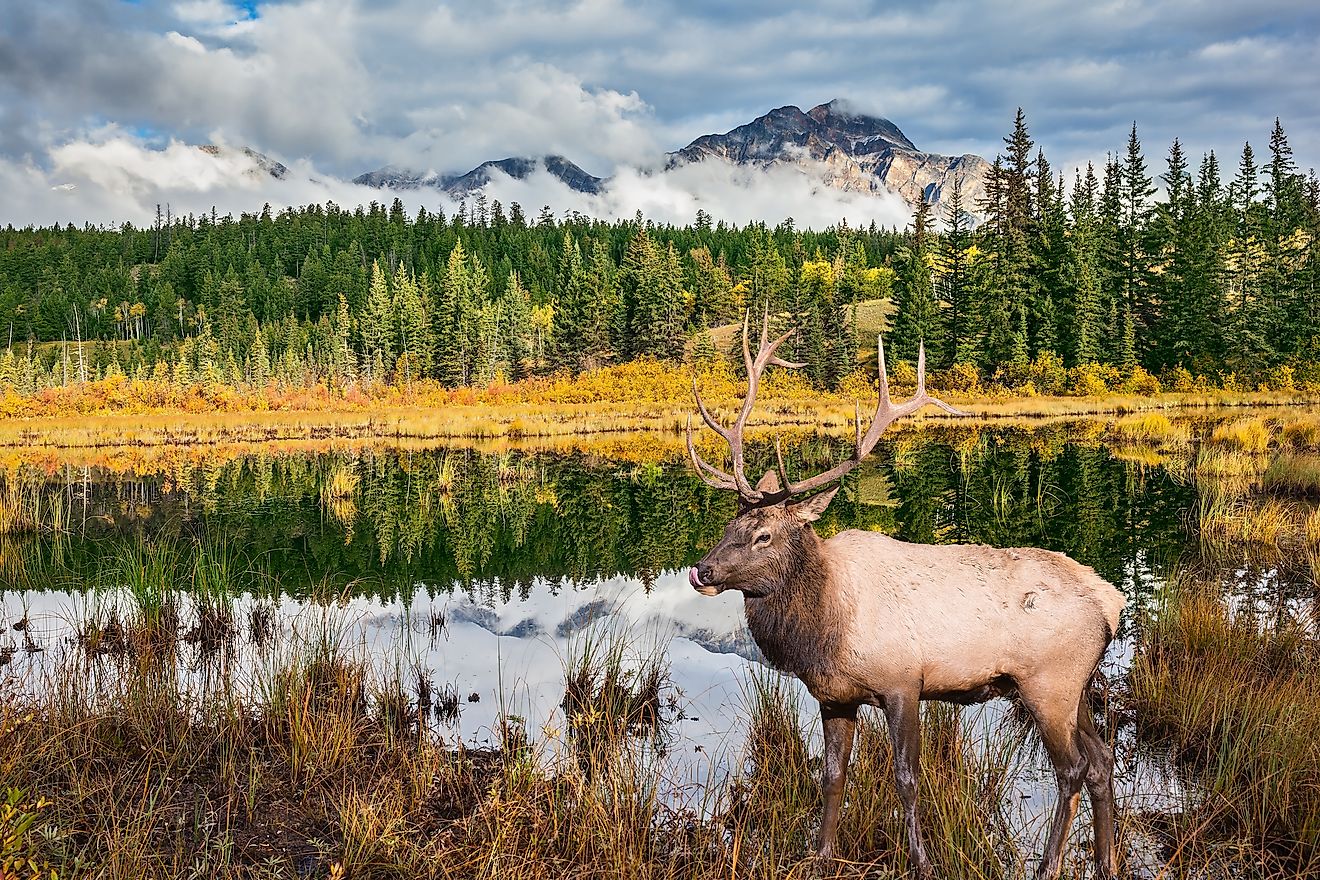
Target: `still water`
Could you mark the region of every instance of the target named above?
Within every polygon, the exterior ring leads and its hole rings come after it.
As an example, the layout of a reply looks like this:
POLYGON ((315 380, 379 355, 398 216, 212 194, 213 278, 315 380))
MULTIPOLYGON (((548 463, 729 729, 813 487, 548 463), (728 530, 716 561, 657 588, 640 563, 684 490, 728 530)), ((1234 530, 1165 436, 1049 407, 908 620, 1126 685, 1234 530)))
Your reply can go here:
MULTIPOLYGON (((501 717, 516 716, 534 740, 561 731, 565 669, 591 640, 614 639, 632 661, 660 654, 668 665, 666 748, 686 758, 698 781, 729 767, 727 756, 738 740, 748 678, 760 668, 759 653, 744 629, 739 596, 700 597, 688 585, 686 571, 717 538, 734 511, 734 499, 700 484, 676 454, 616 458, 583 453, 382 448, 215 457, 183 455, 109 466, 15 465, 5 474, 0 550, 0 679, 32 687, 51 656, 74 642, 81 622, 134 602, 129 582, 150 561, 164 559, 184 584, 220 584, 232 601, 242 642, 328 632, 380 668, 425 678, 459 710, 446 718, 448 736, 476 747, 498 742, 501 717)), ((1130 627, 1154 608, 1167 574, 1199 556, 1187 523, 1196 492, 1176 467, 1122 459, 1083 435, 1006 430, 917 437, 885 443, 849 481, 818 526, 823 535, 847 528, 879 529, 907 541, 1044 547, 1066 552, 1118 585, 1129 597, 1127 617, 1105 668, 1120 679, 1131 653, 1130 627)), ((790 472, 824 467, 849 451, 833 440, 812 437, 786 449, 790 472)), ((1223 579, 1242 586, 1288 579, 1280 570, 1250 571, 1237 564, 1222 569, 1223 579)), ((1145 780, 1134 762, 1123 787, 1131 798, 1158 797, 1167 780, 1145 780)), ((762 446, 750 458, 765 464, 769 450, 762 446)), ((241 671, 242 649, 228 662, 241 671)))

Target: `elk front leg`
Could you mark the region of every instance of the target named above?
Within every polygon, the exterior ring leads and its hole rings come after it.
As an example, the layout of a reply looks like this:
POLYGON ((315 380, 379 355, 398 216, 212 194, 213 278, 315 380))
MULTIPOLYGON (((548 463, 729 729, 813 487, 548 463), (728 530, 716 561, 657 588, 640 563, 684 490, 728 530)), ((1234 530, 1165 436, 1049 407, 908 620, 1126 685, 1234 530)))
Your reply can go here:
POLYGON ((824 859, 834 858, 838 826, 850 757, 854 741, 858 706, 820 703, 825 749, 822 777, 823 809, 820 830, 818 856, 824 859))
POLYGON ((932 869, 925 849, 920 827, 917 806, 918 787, 920 770, 920 729, 919 694, 913 693, 885 697, 884 708, 893 748, 896 787, 904 808, 909 847, 910 871, 923 880, 932 876, 932 869))

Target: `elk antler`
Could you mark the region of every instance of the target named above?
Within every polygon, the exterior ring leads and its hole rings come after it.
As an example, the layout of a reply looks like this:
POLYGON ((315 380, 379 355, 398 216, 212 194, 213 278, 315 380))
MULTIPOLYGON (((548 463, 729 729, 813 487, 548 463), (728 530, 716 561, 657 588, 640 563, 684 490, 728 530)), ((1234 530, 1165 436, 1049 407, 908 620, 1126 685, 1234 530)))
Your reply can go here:
POLYGON ((748 378, 747 393, 738 416, 732 427, 726 429, 711 415, 699 393, 694 375, 693 382, 694 395, 702 420, 729 444, 732 456, 732 474, 726 473, 703 461, 695 450, 690 416, 687 428, 687 450, 699 476, 711 487, 736 490, 742 499, 749 503, 761 502, 766 494, 751 485, 745 474, 743 444, 743 431, 754 404, 761 376, 768 365, 772 364, 788 368, 800 368, 806 364, 786 361, 776 356, 776 350, 797 330, 791 329, 773 340, 769 340, 769 314, 767 305, 764 313, 758 352, 753 359, 749 345, 749 311, 745 312, 742 333, 744 363, 748 378))
POLYGON ((844 476, 857 466, 874 448, 883 432, 895 421, 913 413, 927 405, 934 405, 954 415, 967 414, 928 394, 925 388, 925 360, 924 343, 919 344, 916 390, 913 397, 901 404, 895 405, 891 403, 882 338, 878 336, 879 402, 872 421, 864 436, 861 430, 860 415, 855 404, 855 448, 852 456, 829 470, 796 483, 784 482, 786 496, 808 492, 826 485, 844 476))
POLYGON ((735 490, 747 504, 759 504, 769 500, 780 500, 820 488, 844 476, 856 467, 874 448, 880 437, 891 423, 928 405, 934 405, 954 415, 966 415, 925 391, 925 362, 924 343, 919 346, 916 392, 912 398, 897 406, 891 402, 882 339, 878 337, 879 402, 871 423, 863 436, 859 408, 855 406, 855 449, 851 457, 825 472, 795 483, 789 481, 780 448, 776 442, 776 459, 781 489, 765 493, 750 484, 744 473, 743 430, 754 403, 760 376, 769 363, 796 369, 804 364, 786 362, 776 357, 774 351, 795 331, 791 330, 768 344, 768 307, 763 322, 760 346, 756 358, 751 357, 748 341, 748 320, 745 314, 743 329, 743 352, 748 374, 748 392, 739 415, 733 427, 727 430, 710 415, 693 381, 694 394, 702 419, 730 444, 733 462, 731 475, 711 466, 699 457, 695 450, 690 417, 687 429, 687 448, 693 464, 703 481, 715 488, 735 490))

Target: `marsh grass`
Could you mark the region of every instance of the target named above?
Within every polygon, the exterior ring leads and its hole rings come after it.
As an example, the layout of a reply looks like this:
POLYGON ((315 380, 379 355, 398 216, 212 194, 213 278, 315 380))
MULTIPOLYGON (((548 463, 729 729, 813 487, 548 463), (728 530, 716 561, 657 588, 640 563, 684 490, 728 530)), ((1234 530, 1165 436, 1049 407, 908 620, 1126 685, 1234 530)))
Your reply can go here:
MULTIPOLYGON (((205 653, 182 635, 164 636, 172 612, 177 634, 200 626, 209 606, 187 595, 200 580, 219 602, 248 577, 243 559, 222 561, 187 544, 116 548, 102 586, 76 609, 83 639, 55 647, 27 679, 6 679, 0 697, 0 774, 26 812, 15 849, 66 876, 108 878, 513 877, 759 878, 886 875, 902 866, 903 836, 883 722, 873 715, 862 722, 837 863, 818 866, 812 856, 819 813, 819 748, 812 737, 815 703, 804 706, 797 685, 767 670, 749 680, 741 705, 730 706, 730 725, 749 731, 729 778, 692 788, 673 739, 661 735, 674 706, 660 648, 608 628, 583 631, 565 661, 563 738, 529 733, 515 716, 504 716, 500 750, 470 750, 455 742, 433 707, 458 696, 430 687, 431 673, 403 663, 378 669, 335 607, 312 608, 283 621, 263 599, 252 602, 245 627, 231 606, 225 651, 205 653), (226 661, 235 651, 246 652, 243 665, 226 661)), ((953 709, 927 709, 922 797, 927 833, 943 877, 1017 877, 1024 872, 1004 814, 1018 740, 972 741, 953 709)))
POLYGON ((1118 439, 1140 445, 1149 445, 1157 447, 1182 447, 1188 443, 1191 435, 1190 427, 1184 422, 1175 422, 1162 412, 1150 412, 1125 416, 1115 422, 1113 432, 1118 439))
POLYGON ((1166 746, 1195 794, 1186 811, 1166 817, 1172 839, 1181 841, 1174 862, 1206 857, 1222 859, 1228 850, 1242 855, 1237 871, 1253 876, 1300 876, 1320 870, 1320 752, 1315 748, 1320 715, 1314 695, 1320 684, 1320 645, 1307 622, 1290 618, 1263 620, 1242 609, 1233 612, 1218 595, 1186 578, 1171 587, 1166 603, 1150 626, 1131 672, 1131 694, 1142 739, 1166 746))
POLYGON ((1202 544, 1222 550, 1246 549, 1256 551, 1267 550, 1280 551, 1303 547, 1303 536, 1305 529, 1305 514, 1296 504, 1271 498, 1264 499, 1240 498, 1215 492, 1206 492, 1198 497, 1196 532, 1202 544))
POLYGON ((629 751, 628 737, 647 738, 655 749, 662 752, 665 746, 665 724, 679 711, 661 639, 640 640, 611 617, 580 630, 570 642, 565 664, 565 690, 560 704, 577 761, 586 778, 593 779, 612 770, 615 760, 629 751))
POLYGON ((1265 490, 1279 494, 1296 495, 1315 497, 1320 495, 1320 457, 1314 454, 1285 451, 1278 454, 1270 463, 1262 477, 1262 486, 1265 490))
POLYGON ((1249 417, 1237 419, 1217 425, 1213 428, 1208 439, 1209 443, 1248 453, 1263 453, 1269 449, 1273 438, 1273 433, 1267 421, 1260 417, 1249 417))

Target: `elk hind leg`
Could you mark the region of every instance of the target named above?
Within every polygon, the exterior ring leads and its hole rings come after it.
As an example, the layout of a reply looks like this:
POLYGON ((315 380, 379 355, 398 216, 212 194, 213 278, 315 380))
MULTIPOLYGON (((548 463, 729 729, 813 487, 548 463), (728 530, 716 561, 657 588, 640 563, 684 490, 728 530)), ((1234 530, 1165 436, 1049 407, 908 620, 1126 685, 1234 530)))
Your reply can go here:
POLYGON ((1117 875, 1117 861, 1115 847, 1115 817, 1113 779, 1114 756, 1111 748, 1095 728, 1085 693, 1077 708, 1077 716, 1080 744, 1087 757, 1088 765, 1085 782, 1091 803, 1094 838, 1094 855, 1098 876, 1104 880, 1117 875))
POLYGON ((1037 874, 1038 880, 1055 880, 1061 871, 1064 848, 1079 805, 1080 795, 1088 773, 1088 756, 1081 748, 1075 698, 1071 695, 1065 700, 1058 699, 1055 693, 1033 693, 1029 687, 1021 687, 1020 692, 1034 718, 1056 774, 1058 789, 1058 798, 1037 874))

